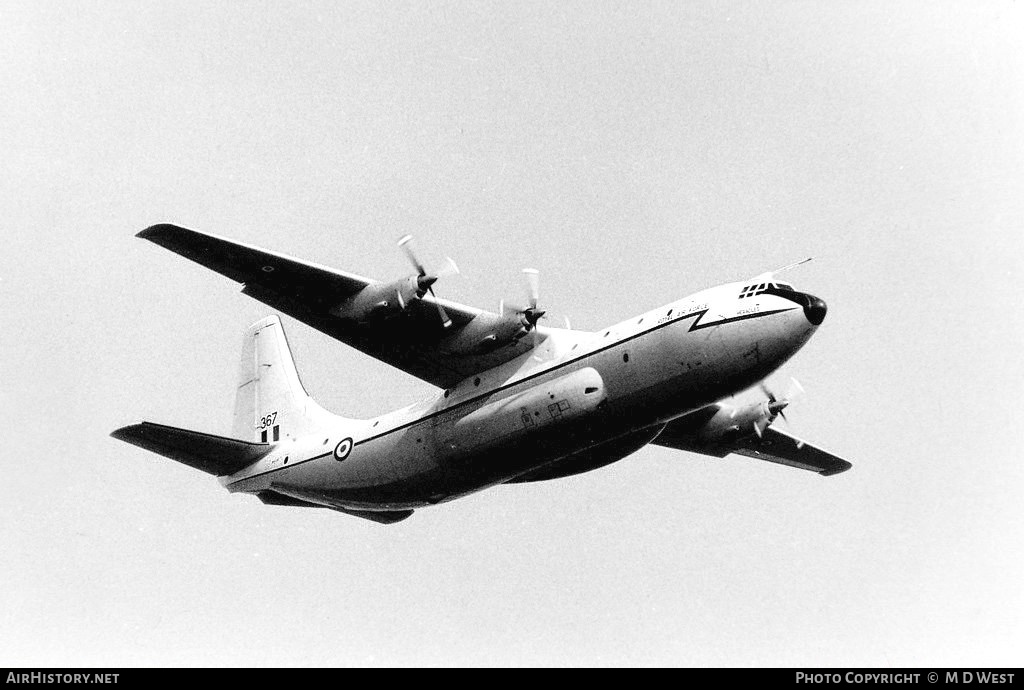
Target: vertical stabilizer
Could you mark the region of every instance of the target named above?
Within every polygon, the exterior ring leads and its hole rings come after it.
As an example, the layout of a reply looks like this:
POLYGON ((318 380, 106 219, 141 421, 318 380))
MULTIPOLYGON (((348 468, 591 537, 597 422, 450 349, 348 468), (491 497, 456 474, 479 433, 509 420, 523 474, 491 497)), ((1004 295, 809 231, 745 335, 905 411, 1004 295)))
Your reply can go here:
POLYGON ((274 315, 256 322, 246 331, 242 350, 232 431, 234 437, 247 441, 273 443, 311 433, 341 419, 325 410, 309 397, 299 379, 279 317, 274 315))

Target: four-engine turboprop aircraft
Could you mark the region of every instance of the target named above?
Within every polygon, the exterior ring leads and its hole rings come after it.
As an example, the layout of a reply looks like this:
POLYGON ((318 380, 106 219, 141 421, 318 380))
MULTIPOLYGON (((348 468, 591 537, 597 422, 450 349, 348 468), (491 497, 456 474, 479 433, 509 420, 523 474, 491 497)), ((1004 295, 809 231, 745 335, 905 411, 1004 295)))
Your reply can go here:
POLYGON ((111 435, 216 476, 229 491, 254 494, 267 504, 329 508, 386 524, 405 519, 417 508, 450 500, 499 484, 543 481, 585 472, 617 461, 650 443, 720 457, 734 453, 830 475, 849 469, 851 464, 771 426, 791 397, 778 398, 761 384, 767 400, 732 407, 722 400, 751 387, 776 370, 807 342, 826 316, 826 303, 767 273, 750 280, 716 286, 595 332, 540 326, 536 271, 526 270, 531 295, 526 307, 485 312, 433 296, 437 278, 417 259, 409 236, 400 240, 417 273, 387 284, 166 223, 148 228, 138 235, 243 284, 242 292, 318 330, 443 389, 429 399, 372 419, 348 419, 328 412, 310 398, 301 385, 278 316, 270 316, 252 325, 245 334, 231 438, 144 422, 116 430, 111 435))

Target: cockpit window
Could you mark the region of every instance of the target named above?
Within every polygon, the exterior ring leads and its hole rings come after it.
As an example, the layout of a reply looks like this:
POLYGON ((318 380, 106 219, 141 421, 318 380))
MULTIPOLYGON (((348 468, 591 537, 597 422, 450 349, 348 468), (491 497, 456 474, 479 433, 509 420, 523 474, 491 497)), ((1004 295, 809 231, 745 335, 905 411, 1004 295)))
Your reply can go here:
POLYGON ((740 296, 741 299, 755 296, 770 291, 784 292, 782 291, 796 292, 791 284, 780 282, 770 282, 746 286, 742 288, 740 296))

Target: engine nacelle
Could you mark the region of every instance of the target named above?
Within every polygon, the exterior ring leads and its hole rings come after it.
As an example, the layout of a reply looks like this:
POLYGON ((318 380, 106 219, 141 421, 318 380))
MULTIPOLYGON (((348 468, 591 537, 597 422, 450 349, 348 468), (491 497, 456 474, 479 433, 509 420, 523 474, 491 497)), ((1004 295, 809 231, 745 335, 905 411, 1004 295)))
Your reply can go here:
POLYGON ((767 401, 762 401, 735 408, 723 405, 718 405, 718 410, 707 422, 696 431, 696 436, 699 441, 710 444, 725 443, 744 436, 756 434, 763 430, 774 421, 775 415, 771 410, 767 401))
POLYGON ((429 284, 425 286, 421 276, 414 275, 393 282, 369 285, 351 297, 343 301, 331 310, 332 314, 340 318, 363 322, 389 317, 402 312, 410 302, 419 299, 424 295, 429 284))
POLYGON ((486 354, 502 347, 513 345, 530 332, 518 314, 501 316, 484 313, 476 316, 471 322, 448 338, 443 345, 445 351, 453 354, 474 355, 486 354))

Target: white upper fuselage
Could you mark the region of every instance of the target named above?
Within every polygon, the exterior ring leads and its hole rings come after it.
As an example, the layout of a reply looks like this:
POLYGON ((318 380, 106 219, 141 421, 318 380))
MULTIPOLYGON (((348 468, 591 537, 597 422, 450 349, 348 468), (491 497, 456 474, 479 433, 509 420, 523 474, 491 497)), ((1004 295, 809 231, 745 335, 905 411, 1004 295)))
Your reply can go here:
POLYGON ((794 291, 757 292, 757 280, 716 286, 594 332, 539 327, 541 341, 535 349, 420 402, 368 420, 335 419, 321 432, 283 439, 259 462, 221 480, 231 491, 254 492, 271 490, 304 500, 356 509, 399 510, 447 500, 520 476, 582 451, 633 434, 656 433, 666 422, 751 386, 775 370, 804 344, 817 327, 807 309, 811 297, 794 291))

